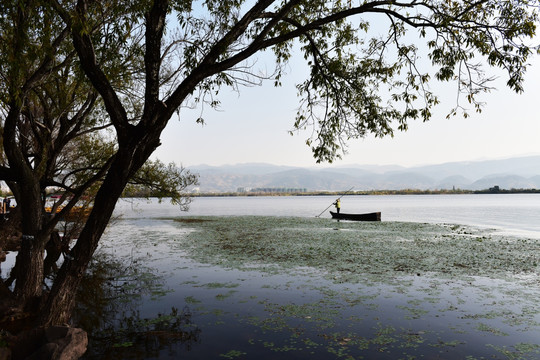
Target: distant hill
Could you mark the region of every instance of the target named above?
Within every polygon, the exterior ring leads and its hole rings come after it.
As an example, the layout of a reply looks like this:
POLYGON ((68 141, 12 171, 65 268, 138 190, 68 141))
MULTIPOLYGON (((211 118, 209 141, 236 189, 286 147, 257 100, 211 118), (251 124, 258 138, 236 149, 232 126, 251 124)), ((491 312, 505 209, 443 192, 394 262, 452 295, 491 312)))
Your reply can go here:
POLYGON ((521 176, 513 175, 508 175, 504 176, 489 176, 478 180, 471 184, 468 188, 474 190, 478 190, 487 189, 497 184, 501 189, 526 189, 539 188, 536 184, 534 180, 525 178, 521 176))
POLYGON ((450 189, 483 190, 497 185, 502 189, 535 188, 540 190, 540 156, 530 156, 499 160, 491 160, 471 162, 457 162, 415 167, 363 165, 340 167, 329 167, 321 169, 281 166, 259 163, 218 166, 203 165, 190 167, 190 170, 200 175, 200 192, 234 192, 241 188, 304 188, 310 191, 326 190, 333 191, 348 189, 352 187, 356 190, 393 190, 412 189, 427 190, 450 189))

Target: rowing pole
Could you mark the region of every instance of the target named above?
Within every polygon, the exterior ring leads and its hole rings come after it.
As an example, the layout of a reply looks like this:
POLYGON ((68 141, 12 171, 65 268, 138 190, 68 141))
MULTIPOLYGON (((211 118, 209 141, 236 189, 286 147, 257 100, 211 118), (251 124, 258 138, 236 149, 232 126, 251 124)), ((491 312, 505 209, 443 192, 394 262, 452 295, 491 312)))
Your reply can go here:
MULTIPOLYGON (((318 218, 319 217, 328 209, 333 205, 334 205, 335 202, 334 202, 325 209, 318 215, 316 217, 318 218)), ((354 186, 352 187, 347 191, 340 196, 336 201, 340 199, 345 195, 351 191, 354 187, 354 186)))

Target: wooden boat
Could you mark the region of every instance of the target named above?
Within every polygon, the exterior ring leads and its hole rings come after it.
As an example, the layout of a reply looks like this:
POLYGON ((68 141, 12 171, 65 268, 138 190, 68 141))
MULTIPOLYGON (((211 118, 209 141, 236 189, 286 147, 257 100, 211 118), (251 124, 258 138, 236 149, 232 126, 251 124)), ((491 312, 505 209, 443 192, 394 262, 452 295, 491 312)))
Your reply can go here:
POLYGON ((330 215, 331 214, 333 219, 343 220, 362 221, 381 221, 381 212, 377 212, 358 214, 337 213, 332 211, 330 211, 330 215))

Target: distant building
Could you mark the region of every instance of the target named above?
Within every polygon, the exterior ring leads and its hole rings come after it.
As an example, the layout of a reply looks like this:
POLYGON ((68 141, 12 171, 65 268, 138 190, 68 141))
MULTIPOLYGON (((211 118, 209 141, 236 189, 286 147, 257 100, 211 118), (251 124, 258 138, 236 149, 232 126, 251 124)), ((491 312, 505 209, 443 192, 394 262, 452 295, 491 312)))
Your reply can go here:
POLYGON ((250 192, 261 193, 303 193, 307 192, 307 188, 288 188, 282 187, 284 188, 271 187, 267 187, 269 188, 254 188, 250 190, 250 192))

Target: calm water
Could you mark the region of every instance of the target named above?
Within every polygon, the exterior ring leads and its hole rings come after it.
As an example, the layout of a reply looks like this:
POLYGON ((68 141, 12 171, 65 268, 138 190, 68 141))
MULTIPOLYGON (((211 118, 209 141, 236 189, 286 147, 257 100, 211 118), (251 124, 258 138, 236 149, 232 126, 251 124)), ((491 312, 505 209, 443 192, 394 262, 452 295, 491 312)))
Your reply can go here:
MULTIPOLYGON (((170 219, 185 216, 234 216, 249 215, 303 217, 329 217, 327 209, 336 197, 318 196, 314 197, 227 197, 195 198, 188 213, 166 202, 121 200, 115 214, 121 216, 106 231, 80 297, 77 323, 90 332, 90 344, 85 359, 304 359, 315 360, 340 359, 540 359, 540 280, 534 275, 530 278, 491 279, 474 276, 455 278, 425 274, 414 276, 396 272, 388 283, 367 279, 360 283, 334 283, 315 269, 305 269, 305 274, 237 269, 202 263, 191 258, 178 243, 193 229, 170 219)), ((492 229, 500 233, 540 239, 540 194, 514 195, 494 195, 346 196, 342 198, 342 212, 355 213, 381 211, 383 221, 460 224, 492 229)), ((9 260, 1 265, 3 270, 10 266, 9 260)))
MULTIPOLYGON (((397 221, 462 224, 497 229, 504 233, 536 238, 540 238, 540 194, 488 194, 484 195, 399 195, 377 196, 343 196, 341 212, 359 213, 381 211, 383 221, 397 221)), ((160 204, 155 201, 132 204, 121 200, 117 207, 117 212, 129 217, 148 217, 195 215, 249 215, 315 217, 322 213, 321 217, 330 217, 328 210, 333 210, 333 206, 323 212, 336 199, 328 196, 299 196, 297 197, 217 197, 195 198, 188 213, 180 213, 177 208, 165 202, 160 204)))
MULTIPOLYGON (((536 278, 516 279, 491 279, 479 277, 454 278, 403 275, 398 271, 388 283, 367 278, 361 283, 337 283, 330 281, 315 269, 305 269, 305 274, 229 268, 196 262, 178 245, 191 229, 172 220, 176 217, 206 215, 228 216, 247 215, 315 217, 334 201, 334 197, 257 197, 195 198, 188 213, 181 213, 176 206, 155 201, 121 201, 117 207, 117 215, 123 215, 107 231, 82 295, 77 322, 90 332, 90 344, 86 359, 304 359, 315 360, 340 359, 540 359, 540 307, 537 300, 540 296, 540 284, 536 278)), ((342 199, 342 212, 382 212, 383 221, 454 223, 495 229, 501 233, 540 238, 540 195, 477 195, 427 196, 347 196, 342 199)), ((321 217, 330 217, 325 210, 321 217)))

